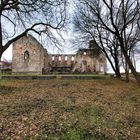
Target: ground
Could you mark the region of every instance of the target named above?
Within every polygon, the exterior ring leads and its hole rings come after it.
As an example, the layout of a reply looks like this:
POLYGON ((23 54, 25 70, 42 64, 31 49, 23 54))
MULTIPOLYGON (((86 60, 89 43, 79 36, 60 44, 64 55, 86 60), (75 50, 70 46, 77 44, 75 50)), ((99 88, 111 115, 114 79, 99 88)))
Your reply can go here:
POLYGON ((125 83, 124 81, 120 81, 116 79, 80 80, 68 80, 57 79, 53 80, 0 80, 0 135, 1 139, 6 140, 10 139, 19 140, 61 140, 139 140, 140 138, 140 93, 140 88, 134 83, 125 83))

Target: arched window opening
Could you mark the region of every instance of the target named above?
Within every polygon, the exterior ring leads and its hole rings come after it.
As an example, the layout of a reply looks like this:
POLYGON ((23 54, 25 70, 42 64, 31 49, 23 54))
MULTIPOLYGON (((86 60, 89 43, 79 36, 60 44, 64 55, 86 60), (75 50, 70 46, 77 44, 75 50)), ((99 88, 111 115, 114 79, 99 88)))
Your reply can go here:
POLYGON ((58 59, 59 59, 60 62, 62 59, 60 55, 58 59))
POLYGON ((74 56, 72 56, 71 60, 74 61, 74 56))
POLYGON ((69 60, 68 59, 67 55, 66 57, 65 55, 65 61, 69 60))
POLYGON ((55 59, 54 55, 53 57, 52 55, 52 61, 56 60, 55 59))
POLYGON ((29 62, 29 53, 30 52, 26 51, 24 53, 24 60, 25 62, 29 62))
POLYGON ((86 55, 88 53, 84 52, 83 55, 86 55))
POLYGON ((104 72, 104 67, 102 65, 100 68, 100 72, 104 72))

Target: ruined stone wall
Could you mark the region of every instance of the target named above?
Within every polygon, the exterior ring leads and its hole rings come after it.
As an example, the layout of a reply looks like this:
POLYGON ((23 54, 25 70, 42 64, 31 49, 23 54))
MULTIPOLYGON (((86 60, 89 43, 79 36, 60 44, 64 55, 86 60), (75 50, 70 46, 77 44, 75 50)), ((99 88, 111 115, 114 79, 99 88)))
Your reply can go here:
POLYGON ((59 54, 61 55, 57 54, 50 54, 49 57, 49 63, 52 65, 57 64, 55 65, 64 66, 70 66, 76 61, 75 57, 76 59, 75 55, 67 54, 59 54))
POLYGON ((97 65, 96 59, 91 57, 87 55, 77 55, 76 59, 76 63, 73 69, 73 73, 74 71, 83 72, 90 72, 88 73, 92 72, 92 73, 97 71, 98 68, 97 65))
POLYGON ((46 49, 44 49, 44 54, 43 65, 43 69, 42 74, 44 74, 48 73, 49 69, 49 54, 48 54, 46 49))
POLYGON ((48 65, 46 69, 46 72, 71 72, 71 67, 72 69, 74 62, 75 64, 75 55, 67 54, 49 54, 46 60, 44 61, 47 61, 48 65))
POLYGON ((48 54, 46 49, 44 49, 42 45, 33 37, 30 35, 23 37, 17 41, 13 43, 13 52, 12 71, 14 73, 34 73, 39 74, 53 72, 70 72, 84 73, 82 72, 91 73, 105 73, 106 71, 106 59, 102 52, 101 53, 97 46, 93 46, 86 49, 79 49, 79 51, 75 54, 74 55, 70 54, 48 54))
POLYGON ((13 53, 12 68, 12 72, 15 73, 35 73, 40 74, 42 73, 42 69, 44 65, 44 50, 41 44, 33 37, 29 35, 27 36, 25 36, 18 40, 19 41, 14 42, 13 47, 13 53))
POLYGON ((72 71, 74 72, 75 71, 80 72, 84 72, 91 73, 89 72, 94 73, 105 73, 106 71, 106 59, 104 55, 102 54, 101 53, 98 57, 96 56, 91 57, 90 55, 86 54, 85 55, 79 54, 81 55, 78 55, 74 58, 76 58, 75 63, 75 64, 72 71))
POLYGON ((75 72, 79 73, 83 72, 92 73, 105 73, 106 71, 106 59, 104 55, 102 54, 101 53, 98 57, 96 56, 92 57, 88 54, 77 54, 73 55, 65 54, 60 55, 56 54, 49 54, 48 60, 47 58, 49 64, 48 67, 48 72, 52 70, 52 69, 56 67, 59 68, 67 68, 69 67, 71 69, 70 72, 75 72))
POLYGON ((99 73, 103 73, 103 74, 107 72, 107 60, 104 54, 102 52, 99 56, 98 60, 99 64, 99 73))

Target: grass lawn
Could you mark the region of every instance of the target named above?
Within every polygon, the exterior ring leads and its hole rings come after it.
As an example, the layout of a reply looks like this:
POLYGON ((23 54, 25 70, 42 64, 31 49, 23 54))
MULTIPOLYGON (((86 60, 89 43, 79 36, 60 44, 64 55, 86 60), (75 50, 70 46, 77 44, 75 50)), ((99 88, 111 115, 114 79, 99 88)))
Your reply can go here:
POLYGON ((0 73, 0 76, 100 76, 109 77, 110 75, 111 74, 106 75, 102 74, 90 73, 80 73, 82 74, 76 73, 78 74, 74 73, 72 73, 68 74, 70 73, 65 73, 61 74, 59 73, 45 74, 8 74, 0 73))
POLYGON ((69 80, 55 79, 53 80, 0 80, 0 135, 1 139, 6 140, 74 140, 140 140, 140 88, 133 83, 126 83, 115 79, 93 80, 69 80))

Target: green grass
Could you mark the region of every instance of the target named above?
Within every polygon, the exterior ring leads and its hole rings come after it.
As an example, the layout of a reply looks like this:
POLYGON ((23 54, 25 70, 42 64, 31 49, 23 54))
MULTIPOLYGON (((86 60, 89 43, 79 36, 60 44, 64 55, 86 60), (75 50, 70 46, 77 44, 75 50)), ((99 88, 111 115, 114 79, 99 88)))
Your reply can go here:
POLYGON ((66 76, 99 76, 100 75, 105 76, 102 74, 95 74, 93 73, 89 74, 91 73, 87 74, 86 73, 76 74, 71 74, 73 73, 67 74, 69 73, 63 74, 56 73, 50 74, 8 74, 0 73, 0 76, 50 76, 54 75, 55 76, 60 76, 58 75, 63 76, 63 75, 66 76))
POLYGON ((9 140, 14 139, 14 140, 23 139, 27 140, 31 139, 36 140, 136 140, 140 138, 140 133, 139 135, 140 127, 140 110, 139 112, 140 104, 140 88, 133 83, 127 83, 115 79, 93 80, 64 80, 56 79, 54 80, 9 80, 11 81, 4 80, 0 80, 0 125, 0 137, 5 140, 9 140))

